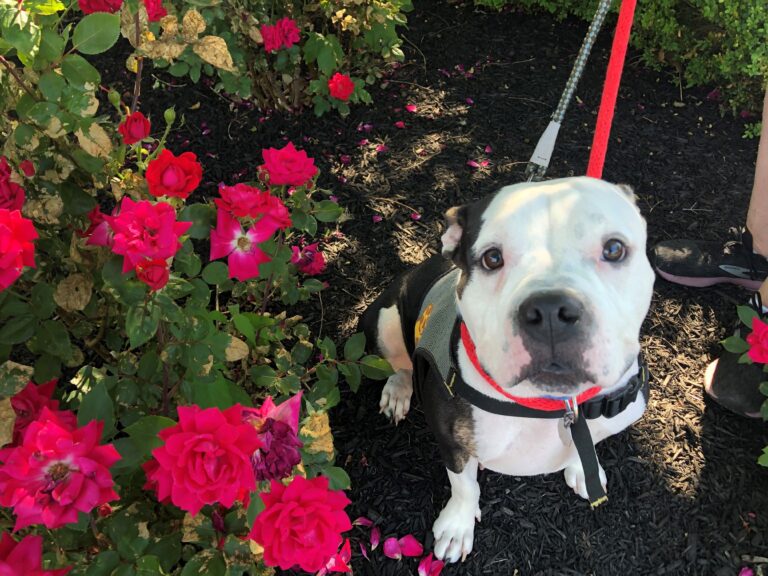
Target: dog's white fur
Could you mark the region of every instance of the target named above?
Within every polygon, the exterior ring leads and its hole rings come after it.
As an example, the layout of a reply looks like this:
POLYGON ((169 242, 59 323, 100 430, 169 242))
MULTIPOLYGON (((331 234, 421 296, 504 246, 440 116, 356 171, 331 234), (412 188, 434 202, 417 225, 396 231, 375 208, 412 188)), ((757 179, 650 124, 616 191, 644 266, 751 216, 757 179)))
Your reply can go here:
MULTIPOLYGON (((597 384, 605 393, 624 385, 637 370, 640 327, 650 304, 654 275, 645 253, 646 229, 632 196, 625 188, 584 177, 509 186, 501 190, 486 209, 472 253, 477 257, 493 246, 503 253, 504 266, 492 274, 472 273, 456 305, 475 343, 480 362, 495 381, 520 398, 548 395, 529 380, 519 380, 521 368, 531 360, 516 323, 516 310, 530 294, 566 288, 577 294, 590 310, 594 323, 583 360, 596 382, 581 382, 571 391, 574 396, 597 384), (624 263, 610 263, 602 259, 603 244, 614 237, 624 242, 630 252, 624 263)), ((560 420, 515 418, 492 414, 473 407, 476 452, 459 475, 448 471, 452 495, 433 526, 436 557, 454 562, 472 550, 474 523, 479 517, 479 486, 476 479, 478 465, 510 475, 534 475, 564 470, 567 484, 582 497, 587 497, 583 470, 574 446, 569 442, 560 420)), ((407 414, 413 389, 411 362, 405 350, 397 308, 383 309, 378 322, 378 346, 396 370, 385 385, 380 404, 383 412, 398 422, 407 414)), ((643 414, 645 401, 641 394, 636 401, 618 416, 588 421, 595 443, 626 428, 643 414)), ((459 346, 458 363, 465 382, 489 396, 504 400, 473 367, 463 346, 459 346)), ((454 222, 442 236, 444 254, 452 253, 462 238, 461 226, 454 222)), ((605 472, 600 468, 601 481, 606 484, 605 472)))

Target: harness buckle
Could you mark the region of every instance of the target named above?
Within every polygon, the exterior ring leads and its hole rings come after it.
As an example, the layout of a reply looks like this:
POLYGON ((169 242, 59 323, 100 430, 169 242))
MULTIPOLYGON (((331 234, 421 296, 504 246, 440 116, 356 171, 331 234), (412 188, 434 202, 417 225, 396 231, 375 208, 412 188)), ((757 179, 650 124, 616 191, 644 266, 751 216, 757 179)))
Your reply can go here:
POLYGON ((565 428, 569 428, 572 425, 578 420, 579 416, 579 407, 575 397, 573 397, 568 399, 564 400, 565 408, 565 413, 563 417, 563 423, 565 428))

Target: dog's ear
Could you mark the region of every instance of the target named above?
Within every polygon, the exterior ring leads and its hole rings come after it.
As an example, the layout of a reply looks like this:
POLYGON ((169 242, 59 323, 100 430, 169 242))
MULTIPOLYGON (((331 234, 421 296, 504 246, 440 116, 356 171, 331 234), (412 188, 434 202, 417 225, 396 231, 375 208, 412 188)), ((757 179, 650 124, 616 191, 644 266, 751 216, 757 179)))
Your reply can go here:
POLYGON ((445 212, 446 229, 441 238, 442 246, 442 255, 446 258, 453 258, 460 243, 466 221, 467 206, 454 206, 445 212))
POLYGON ((621 190, 632 203, 636 205, 636 197, 634 191, 632 187, 626 184, 617 184, 616 186, 621 190))

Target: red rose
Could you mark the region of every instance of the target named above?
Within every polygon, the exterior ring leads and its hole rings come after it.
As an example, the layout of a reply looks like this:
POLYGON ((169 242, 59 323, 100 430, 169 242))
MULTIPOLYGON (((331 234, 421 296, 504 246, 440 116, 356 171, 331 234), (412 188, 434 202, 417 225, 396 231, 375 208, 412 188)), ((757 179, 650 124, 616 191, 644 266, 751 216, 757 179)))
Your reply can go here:
POLYGON ((162 0, 144 0, 144 4, 147 11, 148 19, 150 22, 154 22, 158 21, 167 15, 167 11, 162 5, 162 0))
POLYGON ((73 567, 60 569, 42 570, 42 559, 43 537, 35 535, 27 535, 17 543, 6 531, 0 537, 0 573, 4 576, 65 576, 73 567))
POLYGON ((35 173, 35 168, 33 163, 29 160, 23 160, 19 165, 19 167, 24 174, 27 178, 31 178, 35 173))
POLYGON ((96 12, 103 12, 114 13, 120 10, 123 0, 78 0, 81 11, 85 14, 90 14, 96 12))
POLYGON ((355 85, 349 76, 336 72, 328 81, 328 86, 331 97, 345 102, 349 100, 355 89, 355 85))
POLYGON ((22 187, 11 181, 12 172, 7 160, 4 156, 0 156, 0 207, 9 210, 21 210, 25 200, 25 193, 22 187))
POLYGON ((136 267, 136 275, 139 280, 147 285, 151 291, 156 291, 162 289, 167 283, 169 279, 169 270, 166 260, 162 259, 153 259, 141 262, 136 267))
POLYGON ((125 144, 130 145, 134 144, 148 137, 150 133, 150 122, 142 113, 137 111, 129 114, 118 127, 118 131, 122 136, 125 144))
POLYGON ((10 286, 20 276, 24 266, 35 267, 33 242, 38 236, 31 220, 22 217, 21 212, 17 210, 10 211, 6 209, 0 208, 0 292, 10 286))
POLYGON ((292 253, 290 262, 295 265, 300 272, 309 275, 317 275, 324 271, 326 264, 323 253, 318 250, 318 243, 313 243, 302 248, 295 246, 291 247, 292 253))
POLYGON ((39 418, 43 408, 47 408, 56 414, 62 422, 74 429, 77 425, 76 418, 72 412, 66 411, 58 411, 59 402, 52 399, 53 392, 57 383, 57 379, 53 379, 48 382, 37 386, 30 381, 26 387, 11 398, 11 405, 16 415, 16 419, 14 424, 12 445, 16 446, 21 445, 25 431, 31 423, 39 418))
POLYGON ((295 21, 287 17, 279 20, 273 25, 262 25, 260 30, 266 52, 272 52, 278 50, 282 47, 289 48, 300 40, 300 32, 295 21))
POLYGON ((150 162, 146 172, 146 178, 149 188, 149 192, 155 197, 168 196, 186 199, 192 191, 196 189, 202 178, 202 167, 194 153, 186 151, 177 157, 171 151, 164 149, 155 159, 150 162))
POLYGON ((160 431, 158 435, 164 441, 164 445, 151 451, 154 458, 143 465, 147 478, 145 488, 156 490, 159 502, 170 502, 194 516, 204 505, 218 502, 227 507, 231 507, 235 501, 244 501, 257 486, 250 460, 252 453, 261 446, 256 429, 242 420, 242 406, 236 405, 222 411, 217 408, 202 409, 197 406, 178 407, 179 424, 160 431))
POLYGON ((318 172, 313 159, 308 157, 306 152, 297 150, 290 141, 283 149, 268 148, 263 150, 262 154, 265 162, 262 168, 269 174, 269 185, 284 185, 301 186, 307 184, 318 172))
POLYGON ((768 363, 768 325, 757 317, 753 317, 752 326, 753 331, 745 338, 750 347, 748 354, 752 361, 758 363, 768 363))
POLYGON ((342 542, 342 533, 352 527, 350 520, 344 509, 350 502, 343 492, 328 490, 328 478, 318 477, 308 480, 296 475, 287 487, 278 481, 271 481, 271 491, 260 495, 265 505, 264 510, 256 517, 249 537, 264 547, 264 562, 269 566, 278 566, 285 571, 297 565, 304 571, 314 573, 322 569, 335 554, 342 542))

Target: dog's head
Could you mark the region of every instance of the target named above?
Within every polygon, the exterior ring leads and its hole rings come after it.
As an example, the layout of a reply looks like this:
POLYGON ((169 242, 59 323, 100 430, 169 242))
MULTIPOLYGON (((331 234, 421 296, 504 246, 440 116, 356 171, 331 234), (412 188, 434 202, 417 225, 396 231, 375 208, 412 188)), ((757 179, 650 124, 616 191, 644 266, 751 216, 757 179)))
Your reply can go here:
POLYGON ((646 255, 646 227, 629 188, 591 178, 580 177, 507 186, 490 198, 447 211, 447 228, 442 237, 444 256, 451 258, 462 270, 457 292, 459 310, 476 345, 479 361, 498 384, 520 397, 548 395, 572 396, 594 386, 611 388, 633 363, 639 352, 639 330, 650 305, 654 276, 646 255))

